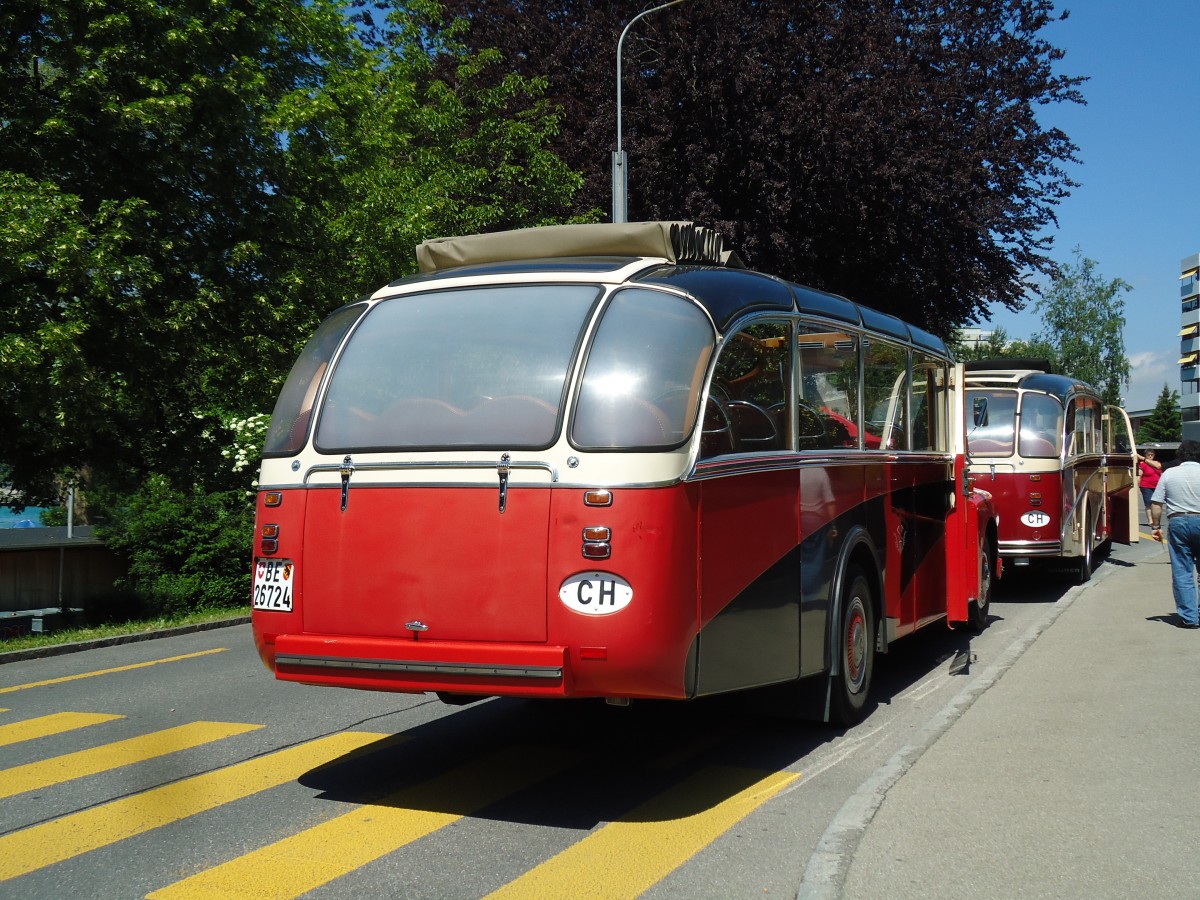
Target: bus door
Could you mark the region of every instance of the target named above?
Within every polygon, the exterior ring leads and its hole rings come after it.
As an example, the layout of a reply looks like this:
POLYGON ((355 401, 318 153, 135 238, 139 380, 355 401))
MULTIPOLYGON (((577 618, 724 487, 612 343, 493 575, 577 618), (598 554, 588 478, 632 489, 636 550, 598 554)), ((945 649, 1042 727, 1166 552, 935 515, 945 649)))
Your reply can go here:
POLYGON ((949 371, 949 380, 943 387, 940 406, 931 403, 931 408, 940 410, 948 430, 948 449, 952 456, 953 479, 946 518, 945 603, 948 620, 952 623, 970 621, 969 602, 977 598, 980 590, 981 563, 979 525, 975 508, 970 502, 977 479, 975 466, 969 464, 967 437, 969 432, 985 419, 987 402, 981 397, 978 402, 966 389, 964 367, 960 362, 949 371))
POLYGON ((1105 468, 1103 464, 1101 405, 1097 397, 1077 393, 1068 400, 1064 438, 1066 444, 1062 472, 1062 520, 1060 530, 1062 558, 1089 559, 1092 551, 1102 540, 1106 532, 1107 498, 1105 490, 1105 468))
POLYGON ((955 505, 955 493, 959 485, 949 432, 951 420, 949 406, 950 370, 943 359, 914 350, 912 354, 910 448, 914 456, 915 479, 913 516, 918 542, 913 551, 920 559, 915 614, 917 625, 946 615, 948 594, 952 581, 951 570, 962 566, 964 548, 959 544, 964 537, 951 531, 949 524, 955 505))
POLYGON ((1138 542, 1139 529, 1136 458, 1134 454, 1134 433, 1126 411, 1119 406, 1106 406, 1104 412, 1106 494, 1109 500, 1108 532, 1110 539, 1118 543, 1127 544, 1138 542))
POLYGON ((922 354, 914 354, 914 373, 910 381, 908 350, 873 338, 864 348, 864 407, 867 411, 867 432, 879 434, 880 446, 894 454, 885 464, 887 506, 887 559, 885 589, 891 637, 899 637, 928 620, 945 615, 946 544, 945 525, 949 494, 953 488, 953 471, 946 453, 945 418, 929 408, 930 403, 944 403, 945 366, 938 361, 927 362, 922 354), (935 431, 930 432, 930 417, 936 418, 935 431), (930 365, 936 370, 931 380, 930 365))

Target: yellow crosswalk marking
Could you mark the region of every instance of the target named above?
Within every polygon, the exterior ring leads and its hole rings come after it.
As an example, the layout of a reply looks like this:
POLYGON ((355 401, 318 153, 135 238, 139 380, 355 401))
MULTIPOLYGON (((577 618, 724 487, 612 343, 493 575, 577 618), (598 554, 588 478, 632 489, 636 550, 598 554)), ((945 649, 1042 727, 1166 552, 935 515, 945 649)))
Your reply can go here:
POLYGON ((568 762, 559 751, 516 747, 505 750, 393 794, 307 830, 147 895, 147 900, 184 900, 188 898, 292 898, 303 894, 502 799, 565 768, 568 762))
POLYGON ((166 658, 90 672, 82 673, 41 681, 0 688, 0 694, 63 683, 86 678, 123 672, 165 663, 175 662, 204 656, 226 651, 228 648, 214 648, 207 650, 166 658))
POLYGON ((209 722, 194 722, 98 747, 35 762, 0 771, 0 799, 110 770, 258 729, 264 726, 249 724, 209 722))
POLYGON ((10 879, 217 807, 221 805, 294 780, 316 766, 387 735, 346 731, 137 794, 0 837, 0 881, 10 879))
POLYGON ((124 718, 124 716, 98 713, 62 712, 0 726, 0 746, 5 746, 42 737, 58 734, 92 725, 124 718))
POLYGON ((800 776, 796 773, 776 772, 763 777, 761 772, 729 767, 713 767, 702 771, 616 821, 609 824, 490 895, 486 900, 546 898, 636 898, 765 802, 800 776))

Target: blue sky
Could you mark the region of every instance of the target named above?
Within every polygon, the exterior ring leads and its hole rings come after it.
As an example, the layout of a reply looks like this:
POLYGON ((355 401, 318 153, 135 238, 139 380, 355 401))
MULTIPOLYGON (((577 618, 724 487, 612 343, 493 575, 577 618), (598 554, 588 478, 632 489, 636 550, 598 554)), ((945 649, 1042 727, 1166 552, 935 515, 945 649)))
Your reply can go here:
MULTIPOLYGON (((1067 53, 1058 71, 1091 77, 1081 88, 1088 104, 1047 107, 1041 121, 1062 128, 1078 146, 1080 165, 1071 167, 1071 175, 1080 185, 1058 208, 1052 258, 1069 263, 1074 246, 1095 261, 1104 279, 1121 278, 1133 287, 1125 295, 1125 347, 1133 369, 1125 397, 1127 409, 1151 408, 1165 384, 1179 390, 1179 262, 1200 249, 1200 1, 1194 0, 1067 0, 1056 5, 1071 12, 1068 20, 1050 25, 1043 36, 1067 53)), ((1028 338, 1041 327, 1040 318, 1030 310, 1018 314, 994 307, 992 320, 981 327, 1003 327, 1012 338, 1028 338)))

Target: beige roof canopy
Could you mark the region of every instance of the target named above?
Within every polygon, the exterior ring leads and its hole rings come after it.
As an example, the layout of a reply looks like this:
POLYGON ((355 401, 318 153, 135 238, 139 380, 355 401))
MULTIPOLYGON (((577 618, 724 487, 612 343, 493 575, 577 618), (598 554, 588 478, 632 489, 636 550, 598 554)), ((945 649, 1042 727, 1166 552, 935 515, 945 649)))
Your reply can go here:
POLYGON ((427 273, 463 265, 532 259, 593 256, 638 257, 664 258, 671 263, 699 263, 741 266, 736 254, 723 249, 722 235, 709 228, 688 222, 634 222, 546 226, 476 235, 431 239, 417 245, 416 254, 420 272, 427 273))

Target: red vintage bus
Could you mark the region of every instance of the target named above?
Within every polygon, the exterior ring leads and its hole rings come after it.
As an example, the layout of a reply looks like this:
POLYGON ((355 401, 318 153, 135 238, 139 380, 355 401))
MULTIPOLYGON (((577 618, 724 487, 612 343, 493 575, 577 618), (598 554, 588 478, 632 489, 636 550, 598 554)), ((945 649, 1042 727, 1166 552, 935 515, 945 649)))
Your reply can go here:
POLYGON ((967 435, 975 483, 992 494, 999 518, 999 550, 1001 557, 1017 567, 1044 560, 1066 561, 1075 578, 1081 583, 1091 579, 1096 553, 1111 541, 1127 544, 1138 540, 1136 477, 1133 431, 1123 408, 1105 405, 1096 389, 1075 379, 1051 373, 1046 361, 999 359, 966 363, 968 405, 972 418, 967 435))
POLYGON ((257 507, 252 627, 262 660, 284 681, 388 691, 433 692, 450 703, 497 695, 521 697, 686 698, 774 685, 787 704, 817 694, 822 717, 848 724, 863 715, 878 651, 932 621, 983 628, 997 565, 995 527, 987 494, 968 488, 961 376, 940 339, 873 309, 739 267, 713 232, 683 222, 547 227, 427 242, 418 248, 421 275, 395 282, 329 316, 302 352, 278 399, 265 445, 257 507))

